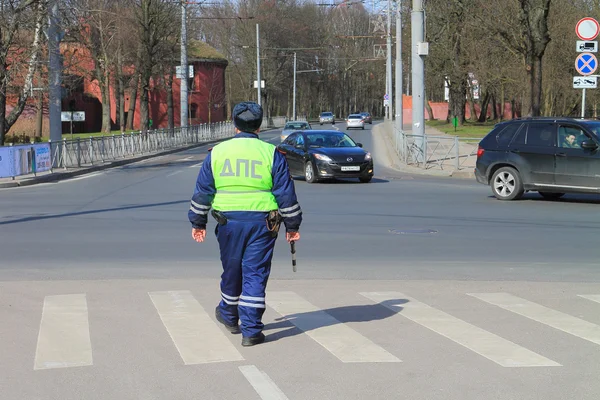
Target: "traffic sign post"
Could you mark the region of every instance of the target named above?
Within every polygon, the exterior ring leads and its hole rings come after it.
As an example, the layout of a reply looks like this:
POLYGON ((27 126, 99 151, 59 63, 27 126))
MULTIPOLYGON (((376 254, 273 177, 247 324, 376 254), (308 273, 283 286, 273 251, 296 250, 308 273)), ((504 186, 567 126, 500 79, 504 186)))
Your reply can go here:
POLYGON ((598 67, 598 61, 596 57, 593 53, 596 53, 598 49, 598 42, 594 40, 600 32, 600 24, 593 18, 587 17, 579 20, 575 29, 577 35, 580 40, 576 42, 576 52, 582 53, 575 59, 575 65, 577 72, 584 76, 575 76, 573 79, 573 88, 582 89, 581 118, 585 118, 585 104, 586 88, 595 89, 597 86, 597 76, 593 76, 598 67))

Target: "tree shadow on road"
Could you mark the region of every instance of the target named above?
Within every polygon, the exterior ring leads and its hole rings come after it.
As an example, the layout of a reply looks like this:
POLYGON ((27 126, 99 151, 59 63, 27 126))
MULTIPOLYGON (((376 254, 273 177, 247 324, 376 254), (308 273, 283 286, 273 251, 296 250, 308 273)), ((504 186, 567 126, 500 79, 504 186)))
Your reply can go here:
MULTIPOLYGON (((178 204, 189 203, 189 200, 181 200, 168 202, 146 204, 130 205, 118 207, 101 209, 82 211, 70 212, 58 214, 45 214, 33 215, 5 221, 0 221, 0 225, 4 225, 28 222, 41 220, 52 219, 76 216, 87 215, 134 209, 141 209, 145 208, 166 206, 178 204)), ((9 216, 3 218, 11 218, 9 216)))
POLYGON ((274 341, 289 337, 295 336, 306 332, 325 327, 344 323, 357 322, 369 322, 383 320, 400 313, 403 309, 400 305, 408 303, 408 299, 395 299, 375 304, 346 306, 288 315, 274 320, 279 322, 265 324, 264 329, 265 333, 270 330, 286 328, 289 328, 267 335, 267 341, 274 341), (393 310, 387 307, 393 307, 393 310))

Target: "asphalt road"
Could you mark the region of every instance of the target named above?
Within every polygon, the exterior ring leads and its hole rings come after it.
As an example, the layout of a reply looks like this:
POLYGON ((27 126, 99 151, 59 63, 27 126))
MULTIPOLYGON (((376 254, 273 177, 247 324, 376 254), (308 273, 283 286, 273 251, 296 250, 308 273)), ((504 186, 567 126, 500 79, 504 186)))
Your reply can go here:
MULTIPOLYGON (((0 399, 344 399, 389 398, 432 399, 598 399, 600 395, 600 268, 597 242, 600 232, 599 196, 568 196, 558 201, 545 201, 533 192, 518 202, 495 201, 489 188, 467 180, 410 175, 388 167, 386 145, 367 128, 348 133, 374 154, 376 178, 369 184, 347 181, 311 185, 298 178, 296 187, 305 218, 297 246, 298 272, 292 272, 288 245, 279 238, 267 298, 267 344, 247 349, 213 322, 213 310, 218 298, 219 255, 214 234, 202 245, 191 240, 187 211, 199 166, 207 152, 204 147, 60 182, 0 191, 0 399)), ((263 133, 263 139, 277 144, 278 131, 263 133)))

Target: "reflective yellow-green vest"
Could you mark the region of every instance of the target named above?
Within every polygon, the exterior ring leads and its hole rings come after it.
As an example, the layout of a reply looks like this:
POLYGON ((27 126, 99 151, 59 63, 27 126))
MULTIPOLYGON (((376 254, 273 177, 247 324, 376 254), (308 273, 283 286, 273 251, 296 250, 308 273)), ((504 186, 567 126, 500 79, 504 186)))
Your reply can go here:
POLYGON ((278 209, 278 205, 272 191, 273 182, 271 174, 275 150, 275 146, 258 139, 250 138, 235 138, 216 145, 211 152, 211 165, 216 189, 216 193, 211 207, 218 211, 259 211, 266 212, 278 209))

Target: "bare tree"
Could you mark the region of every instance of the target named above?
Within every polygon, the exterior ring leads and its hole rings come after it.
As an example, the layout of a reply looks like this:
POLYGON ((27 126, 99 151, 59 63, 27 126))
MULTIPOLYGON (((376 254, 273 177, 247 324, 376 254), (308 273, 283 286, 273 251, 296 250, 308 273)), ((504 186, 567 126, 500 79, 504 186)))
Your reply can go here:
POLYGON ((37 63, 41 42, 41 35, 43 27, 46 4, 44 0, 31 0, 15 2, 0 2, 0 145, 4 144, 5 135, 23 112, 31 91, 33 77, 37 67, 37 63), (20 78, 22 83, 18 91, 16 104, 10 114, 6 117, 7 98, 10 94, 9 90, 13 80, 19 80, 20 78), (21 66, 27 67, 24 72, 21 66), (31 45, 27 46, 28 41, 31 45))

